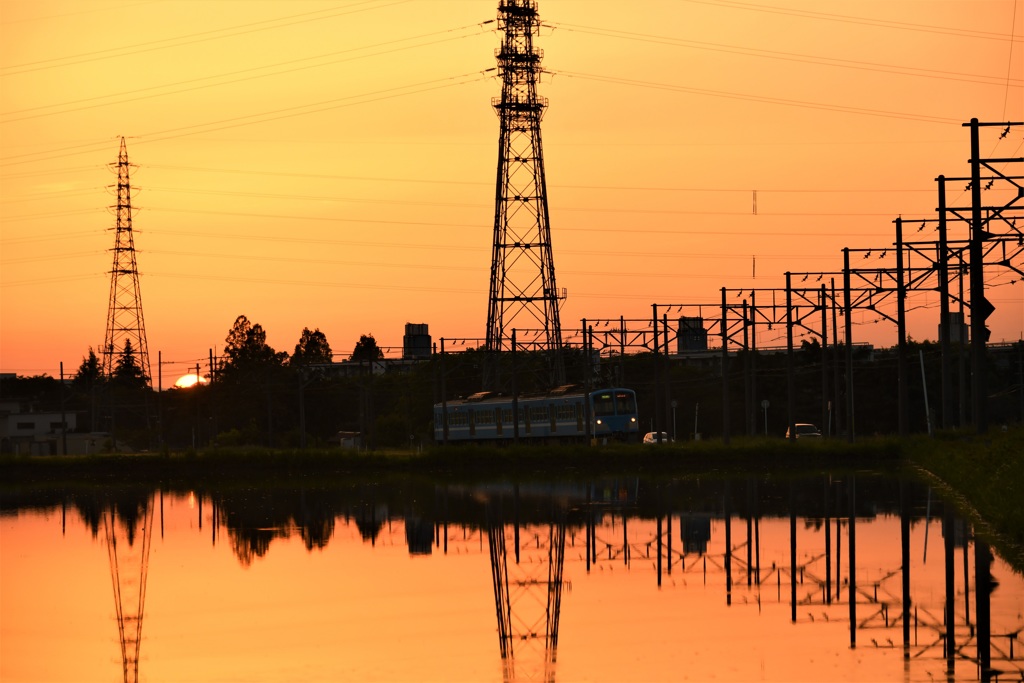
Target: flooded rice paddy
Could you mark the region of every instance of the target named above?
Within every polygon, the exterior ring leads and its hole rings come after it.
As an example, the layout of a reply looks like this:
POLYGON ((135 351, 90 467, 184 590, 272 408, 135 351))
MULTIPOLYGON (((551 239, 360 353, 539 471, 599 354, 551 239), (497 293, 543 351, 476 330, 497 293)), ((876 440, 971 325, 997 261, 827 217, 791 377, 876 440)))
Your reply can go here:
POLYGON ((290 485, 189 490, 96 486, 35 488, 4 496, 0 530, 0 678, 4 681, 485 681, 855 681, 1024 680, 1024 581, 935 492, 917 482, 889 476, 848 473, 797 478, 661 479, 455 484, 400 477, 348 485, 290 485))

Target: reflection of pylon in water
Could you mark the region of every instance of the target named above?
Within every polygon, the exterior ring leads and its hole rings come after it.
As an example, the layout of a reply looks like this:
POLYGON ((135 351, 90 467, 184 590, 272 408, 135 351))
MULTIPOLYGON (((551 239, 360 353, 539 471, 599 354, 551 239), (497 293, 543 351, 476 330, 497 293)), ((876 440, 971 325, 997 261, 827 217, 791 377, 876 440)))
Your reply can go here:
POLYGON ((518 527, 507 527, 499 523, 490 525, 488 531, 493 584, 497 614, 499 642, 505 681, 541 680, 551 683, 555 680, 555 667, 562 588, 566 530, 564 521, 549 524, 546 540, 539 529, 527 543, 526 557, 522 557, 519 542, 520 531, 518 527), (509 569, 507 534, 514 534, 511 542, 515 555, 515 564, 509 569))
POLYGON ((118 516, 112 508, 103 513, 103 522, 107 544, 114 595, 123 669, 123 680, 127 683, 135 683, 138 679, 139 658, 150 544, 150 531, 153 518, 153 506, 147 501, 140 517, 134 520, 128 520, 118 516))

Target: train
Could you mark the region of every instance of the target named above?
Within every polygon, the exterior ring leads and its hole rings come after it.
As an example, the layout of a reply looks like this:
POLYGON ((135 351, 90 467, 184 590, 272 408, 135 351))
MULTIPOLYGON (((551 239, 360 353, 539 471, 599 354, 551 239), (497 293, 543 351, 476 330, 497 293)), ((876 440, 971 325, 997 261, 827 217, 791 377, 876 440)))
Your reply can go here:
POLYGON ((564 387, 545 394, 514 397, 488 392, 481 392, 462 399, 448 401, 434 405, 434 435, 437 443, 477 442, 482 443, 507 443, 517 440, 531 442, 585 441, 589 438, 597 440, 638 441, 639 425, 635 392, 627 388, 616 387, 587 391, 578 390, 572 387, 564 387), (515 428, 516 412, 519 426, 517 435, 515 428))

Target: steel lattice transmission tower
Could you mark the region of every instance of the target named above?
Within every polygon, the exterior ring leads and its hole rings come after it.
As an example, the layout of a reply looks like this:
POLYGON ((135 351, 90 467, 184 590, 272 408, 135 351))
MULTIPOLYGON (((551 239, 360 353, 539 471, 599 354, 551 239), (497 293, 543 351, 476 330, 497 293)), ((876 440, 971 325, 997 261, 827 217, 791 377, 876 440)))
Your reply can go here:
POLYGON ((129 342, 147 382, 152 378, 145 328, 132 225, 131 191, 128 159, 125 140, 122 136, 117 165, 117 204, 113 207, 115 214, 115 238, 109 302, 105 338, 102 357, 104 373, 109 377, 115 370, 118 356, 124 351, 125 344, 129 342))
POLYGON ((542 55, 532 44, 540 26, 535 0, 500 0, 498 23, 504 34, 503 44, 496 55, 502 79, 502 93, 491 102, 500 119, 495 212, 486 348, 492 352, 511 348, 511 331, 517 330, 520 341, 534 348, 557 352, 562 348, 559 305, 564 296, 556 287, 542 149, 540 124, 547 101, 537 96, 536 87, 542 55))

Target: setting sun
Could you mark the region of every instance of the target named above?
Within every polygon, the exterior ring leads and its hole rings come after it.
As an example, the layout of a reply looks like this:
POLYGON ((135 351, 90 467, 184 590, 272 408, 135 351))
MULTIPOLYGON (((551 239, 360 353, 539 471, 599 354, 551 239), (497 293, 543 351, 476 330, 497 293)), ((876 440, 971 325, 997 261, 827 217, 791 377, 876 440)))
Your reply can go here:
POLYGON ((178 379, 174 384, 174 387, 179 388, 189 388, 198 384, 205 385, 209 383, 209 380, 199 375, 193 374, 186 374, 178 379))

